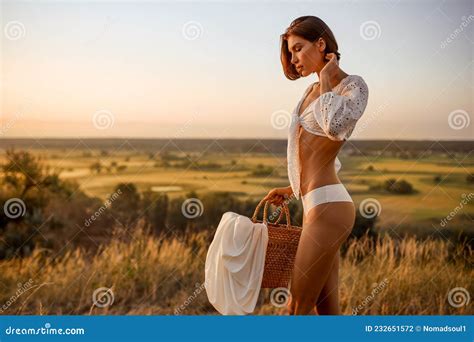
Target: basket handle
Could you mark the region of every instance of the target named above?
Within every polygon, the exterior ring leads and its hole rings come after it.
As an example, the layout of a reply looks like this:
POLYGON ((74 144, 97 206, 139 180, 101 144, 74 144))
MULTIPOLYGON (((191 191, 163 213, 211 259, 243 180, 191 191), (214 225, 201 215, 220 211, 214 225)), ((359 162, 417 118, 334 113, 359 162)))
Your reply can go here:
MULTIPOLYGON (((256 208, 252 217, 252 221, 255 223, 257 219, 257 215, 261 206, 265 202, 263 217, 263 223, 268 223, 267 216, 269 202, 262 199, 258 204, 256 208)), ((289 210, 286 203, 284 201, 281 207, 283 208, 283 211, 280 211, 280 214, 277 220, 274 224, 277 224, 281 219, 283 215, 284 212, 286 216, 287 225, 287 229, 291 227, 291 223, 289 210)))
MULTIPOLYGON (((279 210, 279 215, 276 221, 273 222, 273 224, 278 224, 281 220, 283 218, 283 214, 286 214, 286 210, 288 209, 286 205, 282 205, 284 206, 280 206, 277 208, 282 208, 282 210, 279 210)), ((274 214, 270 215, 273 216, 273 215, 274 214)), ((289 216, 289 211, 288 214, 289 216)), ((270 219, 269 221, 271 222, 270 219)))
POLYGON ((284 209, 282 210, 280 210, 280 212, 279 216, 275 222, 274 223, 274 224, 278 224, 283 217, 283 215, 284 213, 287 220, 287 222, 289 222, 290 214, 288 206, 284 203, 283 206, 281 206, 279 207, 284 209))

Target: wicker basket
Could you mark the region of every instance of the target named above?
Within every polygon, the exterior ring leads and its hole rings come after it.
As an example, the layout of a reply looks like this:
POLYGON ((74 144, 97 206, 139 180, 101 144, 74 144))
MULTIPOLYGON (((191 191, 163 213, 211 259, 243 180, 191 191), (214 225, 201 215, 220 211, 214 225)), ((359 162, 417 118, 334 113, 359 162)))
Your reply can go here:
POLYGON ((262 199, 257 206, 251 220, 255 223, 266 223, 268 228, 268 243, 266 253, 263 278, 261 288, 272 288, 283 287, 287 288, 292 275, 295 257, 302 229, 303 228, 291 225, 289 209, 285 203, 282 206, 283 210, 280 210, 280 214, 277 220, 273 223, 268 220, 267 212, 269 202, 265 201, 263 220, 257 220, 257 214, 265 199, 262 199), (283 215, 283 211, 286 216, 286 224, 278 224, 283 215))

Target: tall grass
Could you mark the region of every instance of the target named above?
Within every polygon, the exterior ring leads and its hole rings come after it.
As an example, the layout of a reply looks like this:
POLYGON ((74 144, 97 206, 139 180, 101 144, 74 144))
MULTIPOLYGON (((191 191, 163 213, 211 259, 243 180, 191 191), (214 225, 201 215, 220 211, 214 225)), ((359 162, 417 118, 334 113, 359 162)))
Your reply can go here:
MULTIPOLYGON (((156 315, 171 314, 218 314, 209 303, 203 286, 205 257, 213 232, 203 232, 171 237, 153 237, 139 226, 135 231, 118 233, 110 242, 91 254, 79 248, 55 256, 43 250, 36 250, 27 258, 0 261, 0 282, 3 286, 0 292, 0 313, 5 314, 152 314, 156 315), (94 303, 93 294, 98 288, 111 288, 109 293, 113 298, 105 306, 101 305, 104 296, 94 303), (22 293, 18 293, 18 287, 31 279, 33 285, 22 293)), ((461 256, 462 246, 453 249, 449 242, 442 240, 417 241, 413 238, 398 240, 386 236, 375 241, 366 238, 349 242, 341 260, 340 279, 340 299, 343 314, 422 315, 449 314, 474 314, 471 303, 456 308, 448 302, 448 294, 451 289, 461 287, 473 294, 472 282, 473 276, 472 261, 461 256)), ((271 289, 263 289, 254 314, 286 314, 286 308, 276 307, 270 303, 271 289)), ((468 256, 473 257, 470 250, 468 256)))

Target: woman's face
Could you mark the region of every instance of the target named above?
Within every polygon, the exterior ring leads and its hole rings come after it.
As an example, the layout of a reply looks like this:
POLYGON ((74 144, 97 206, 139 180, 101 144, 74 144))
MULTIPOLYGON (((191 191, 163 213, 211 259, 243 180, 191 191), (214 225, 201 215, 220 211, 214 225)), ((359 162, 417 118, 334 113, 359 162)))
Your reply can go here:
POLYGON ((324 58, 325 42, 321 37, 316 42, 311 42, 305 39, 295 35, 290 35, 287 40, 288 42, 288 46, 291 56, 291 62, 295 67, 300 76, 305 77, 315 72, 319 72, 324 66, 324 58))

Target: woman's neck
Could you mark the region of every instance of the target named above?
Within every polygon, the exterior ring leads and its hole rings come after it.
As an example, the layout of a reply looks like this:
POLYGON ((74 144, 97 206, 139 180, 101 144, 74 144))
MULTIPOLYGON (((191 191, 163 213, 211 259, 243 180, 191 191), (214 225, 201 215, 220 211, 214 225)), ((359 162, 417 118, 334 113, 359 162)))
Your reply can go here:
MULTIPOLYGON (((346 73, 341 69, 340 68, 339 75, 338 73, 337 77, 333 77, 330 81, 331 85, 333 88, 337 85, 345 78, 350 75, 346 73)), ((320 71, 317 72, 318 77, 318 81, 316 82, 320 82, 320 71)))

